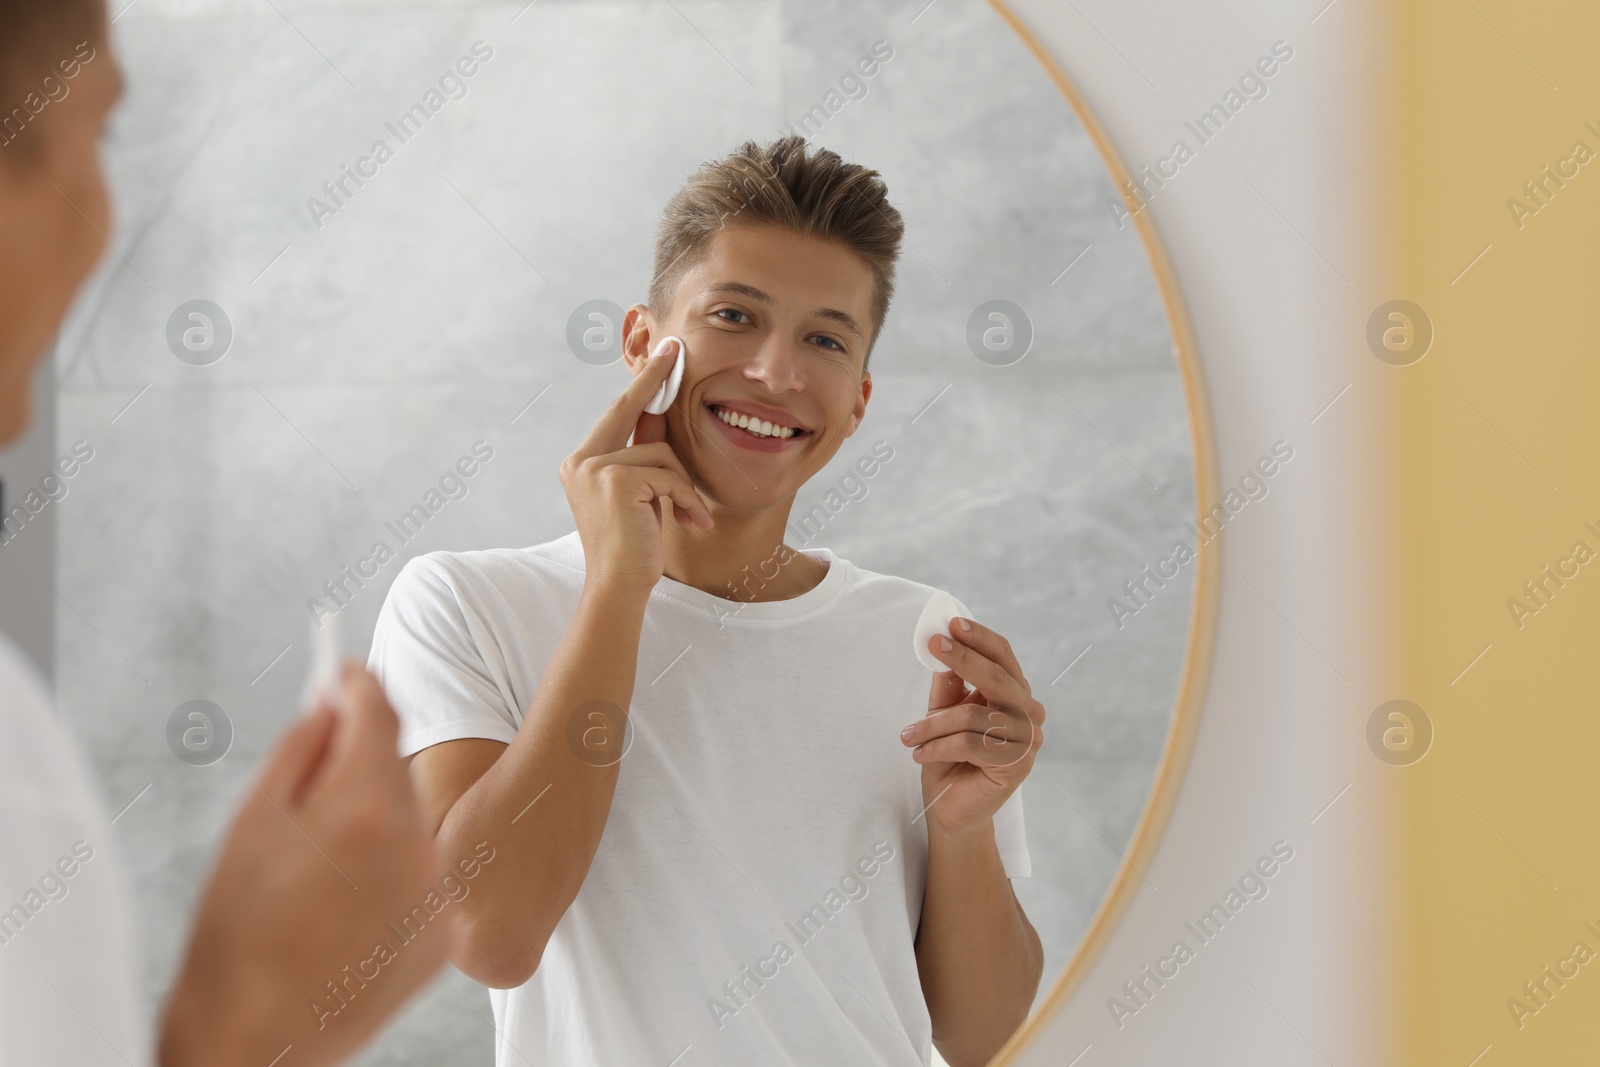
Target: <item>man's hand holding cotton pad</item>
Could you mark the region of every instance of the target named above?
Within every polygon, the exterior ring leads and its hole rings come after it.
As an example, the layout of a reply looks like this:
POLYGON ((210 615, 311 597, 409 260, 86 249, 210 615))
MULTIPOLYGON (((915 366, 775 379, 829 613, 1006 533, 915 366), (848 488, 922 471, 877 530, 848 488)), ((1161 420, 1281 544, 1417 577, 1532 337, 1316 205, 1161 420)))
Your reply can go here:
POLYGON ((969 610, 950 594, 939 590, 926 604, 916 624, 912 641, 913 649, 919 661, 932 672, 941 673, 951 669, 937 660, 928 649, 929 642, 935 635, 943 634, 951 637, 950 624, 957 617, 973 618, 969 610))

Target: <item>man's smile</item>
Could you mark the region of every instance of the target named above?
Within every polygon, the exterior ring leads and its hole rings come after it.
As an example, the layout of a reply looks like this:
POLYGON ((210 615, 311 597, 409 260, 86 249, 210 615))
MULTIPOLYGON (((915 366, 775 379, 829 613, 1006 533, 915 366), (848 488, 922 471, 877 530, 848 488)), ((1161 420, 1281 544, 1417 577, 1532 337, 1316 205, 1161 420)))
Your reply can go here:
POLYGON ((751 402, 732 401, 726 402, 707 402, 702 406, 722 434, 741 447, 756 451, 771 452, 781 451, 810 437, 813 433, 801 425, 794 416, 751 402))

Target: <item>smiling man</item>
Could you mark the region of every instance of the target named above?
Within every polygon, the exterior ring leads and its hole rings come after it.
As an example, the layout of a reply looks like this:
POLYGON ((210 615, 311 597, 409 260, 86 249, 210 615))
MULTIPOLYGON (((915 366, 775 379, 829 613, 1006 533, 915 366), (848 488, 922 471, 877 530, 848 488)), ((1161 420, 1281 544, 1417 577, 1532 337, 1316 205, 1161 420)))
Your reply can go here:
POLYGON ((506 844, 462 905, 455 964, 492 988, 498 1063, 625 1064, 926 1064, 931 1043, 956 1067, 985 1063, 1026 1016, 1041 977, 1042 951, 1008 881, 1031 873, 1018 787, 1032 765, 1045 715, 1004 638, 967 619, 928 648, 950 670, 929 675, 908 642, 933 587, 859 568, 825 548, 794 550, 782 540, 796 494, 861 426, 873 388, 867 363, 887 312, 903 225, 876 173, 791 136, 762 147, 752 142, 694 174, 665 210, 648 299, 625 314, 623 351, 633 378, 559 470, 577 529, 532 548, 427 553, 402 569, 380 615, 370 661, 404 722, 400 744, 444 852, 490 835, 506 844), (682 387, 664 416, 644 412, 676 356, 652 352, 674 334, 687 344, 682 387))

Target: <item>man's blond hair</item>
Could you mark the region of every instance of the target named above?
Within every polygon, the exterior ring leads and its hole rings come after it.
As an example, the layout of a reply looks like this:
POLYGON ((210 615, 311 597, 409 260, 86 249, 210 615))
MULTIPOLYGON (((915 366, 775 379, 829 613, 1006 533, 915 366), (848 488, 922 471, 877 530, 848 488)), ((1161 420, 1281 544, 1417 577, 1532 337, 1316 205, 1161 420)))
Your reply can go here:
POLYGON ((724 158, 703 164, 667 204, 658 231, 648 305, 654 315, 664 317, 670 309, 673 295, 682 276, 706 255, 715 232, 727 224, 776 224, 794 232, 838 242, 866 262, 874 275, 869 342, 863 369, 879 336, 894 289, 893 278, 905 225, 899 212, 887 202, 886 185, 877 171, 844 161, 837 153, 823 147, 809 152, 806 139, 792 134, 763 145, 748 140, 724 158))

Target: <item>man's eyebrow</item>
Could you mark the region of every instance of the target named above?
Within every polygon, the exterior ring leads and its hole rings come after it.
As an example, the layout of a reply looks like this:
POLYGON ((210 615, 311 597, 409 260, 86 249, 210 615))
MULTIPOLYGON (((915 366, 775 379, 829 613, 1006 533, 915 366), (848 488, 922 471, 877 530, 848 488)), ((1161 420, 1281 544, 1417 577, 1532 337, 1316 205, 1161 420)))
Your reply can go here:
POLYGON ((860 340, 865 341, 865 334, 853 316, 841 310, 829 308, 820 308, 812 312, 815 316, 836 321, 857 335, 860 340))
MULTIPOLYGON (((768 304, 773 303, 770 295, 755 287, 744 283, 730 281, 715 284, 707 288, 706 295, 725 293, 745 296, 757 301, 768 304)), ((837 322, 857 335, 861 340, 865 341, 865 334, 856 319, 845 311, 827 307, 814 310, 811 315, 837 322)))
POLYGON ((727 293, 746 296, 763 303, 771 303, 772 299, 767 293, 755 287, 744 283, 730 281, 714 284, 706 289, 707 295, 718 293, 727 293))

